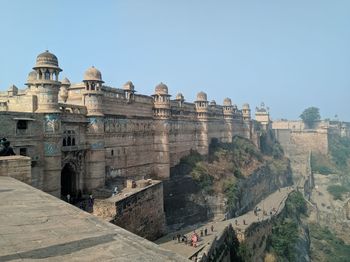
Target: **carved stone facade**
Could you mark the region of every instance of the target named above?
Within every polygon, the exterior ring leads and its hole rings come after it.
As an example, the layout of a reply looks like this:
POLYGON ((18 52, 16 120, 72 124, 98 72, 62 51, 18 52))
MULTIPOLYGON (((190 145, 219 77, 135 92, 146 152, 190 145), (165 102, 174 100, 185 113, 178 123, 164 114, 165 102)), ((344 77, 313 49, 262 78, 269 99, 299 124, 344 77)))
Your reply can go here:
POLYGON ((47 51, 38 56, 33 71, 28 74, 27 89, 20 90, 12 85, 7 92, 0 93, 0 135, 9 138, 17 154, 30 156, 32 160, 32 185, 56 196, 70 192, 74 193, 80 190, 87 192, 105 185, 106 179, 117 177, 139 179, 143 177, 154 177, 167 180, 170 175, 170 168, 179 163, 180 159, 192 150, 196 150, 202 154, 207 154, 210 142, 214 139, 229 143, 234 135, 239 135, 250 139, 258 146, 259 135, 251 118, 249 105, 245 104, 241 111, 227 98, 222 106, 213 101, 209 103, 206 94, 202 92, 198 93, 195 103, 186 102, 183 95, 179 93, 173 101, 166 85, 162 83, 156 86, 154 94, 150 96, 136 93, 134 85, 129 81, 121 88, 113 88, 105 85, 100 71, 91 66, 85 73, 82 82, 73 84, 65 77, 62 81, 58 81, 60 70, 56 56, 47 51))

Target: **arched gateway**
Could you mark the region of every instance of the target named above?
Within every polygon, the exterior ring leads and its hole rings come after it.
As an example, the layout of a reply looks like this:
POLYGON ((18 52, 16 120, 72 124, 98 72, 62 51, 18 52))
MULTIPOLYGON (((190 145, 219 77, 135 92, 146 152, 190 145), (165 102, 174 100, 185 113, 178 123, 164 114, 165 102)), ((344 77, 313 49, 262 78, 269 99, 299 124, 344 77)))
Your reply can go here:
POLYGON ((76 170, 74 166, 70 163, 66 163, 68 164, 65 164, 61 172, 61 197, 64 198, 69 194, 72 196, 74 196, 78 193, 79 185, 78 175, 76 170))

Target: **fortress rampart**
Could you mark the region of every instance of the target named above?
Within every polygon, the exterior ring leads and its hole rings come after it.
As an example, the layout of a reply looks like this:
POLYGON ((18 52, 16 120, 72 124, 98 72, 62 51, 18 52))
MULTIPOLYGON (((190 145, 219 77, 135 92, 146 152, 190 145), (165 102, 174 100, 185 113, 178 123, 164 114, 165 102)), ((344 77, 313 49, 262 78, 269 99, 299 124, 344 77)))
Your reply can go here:
POLYGON ((38 188, 57 196, 75 193, 79 190, 87 192, 105 185, 106 180, 116 177, 139 179, 143 177, 154 177, 160 179, 168 179, 170 175, 170 168, 179 163, 180 159, 194 149, 204 155, 208 153, 208 148, 212 139, 229 142, 235 134, 250 139, 259 147, 259 133, 256 129, 256 123, 252 120, 250 107, 246 103, 240 110, 228 97, 223 101, 223 105, 217 105, 215 101, 209 102, 204 92, 198 93, 196 100, 192 103, 185 101, 184 96, 180 93, 172 100, 167 86, 161 83, 155 87, 154 93, 150 96, 137 94, 133 83, 129 81, 121 88, 115 88, 105 85, 100 71, 93 67, 86 70, 82 82, 73 84, 66 78, 59 80, 59 73, 63 70, 59 67, 57 57, 47 51, 38 55, 33 71, 29 73, 25 89, 19 89, 13 85, 5 92, 0 93, 0 136, 9 138, 17 154, 29 156, 32 161, 32 185, 38 188))

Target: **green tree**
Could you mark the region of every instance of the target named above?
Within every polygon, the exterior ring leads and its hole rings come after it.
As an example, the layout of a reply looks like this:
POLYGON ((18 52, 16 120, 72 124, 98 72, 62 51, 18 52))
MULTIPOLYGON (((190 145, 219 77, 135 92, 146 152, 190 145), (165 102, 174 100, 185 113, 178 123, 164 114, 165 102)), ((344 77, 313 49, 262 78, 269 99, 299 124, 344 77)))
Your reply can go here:
POLYGON ((306 109, 305 109, 300 116, 300 117, 303 121, 308 127, 312 128, 315 122, 320 120, 321 118, 319 111, 319 108, 315 107, 310 107, 306 109))

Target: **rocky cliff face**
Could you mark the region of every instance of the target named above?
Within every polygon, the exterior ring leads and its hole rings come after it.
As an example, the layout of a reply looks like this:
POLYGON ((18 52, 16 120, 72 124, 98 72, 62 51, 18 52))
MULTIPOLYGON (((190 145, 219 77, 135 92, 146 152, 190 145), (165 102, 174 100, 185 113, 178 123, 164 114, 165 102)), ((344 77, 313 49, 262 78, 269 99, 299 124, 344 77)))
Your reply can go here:
POLYGON ((264 163, 257 168, 251 175, 238 178, 236 186, 236 198, 234 205, 230 208, 227 197, 223 192, 217 192, 210 194, 206 193, 189 174, 191 168, 187 165, 179 165, 172 169, 171 173, 172 175, 169 181, 164 181, 164 199, 167 224, 170 230, 176 229, 211 219, 215 219, 220 220, 242 214, 251 209, 258 203, 268 195, 282 187, 292 185, 292 175, 288 159, 274 160, 270 157, 269 160, 264 160, 264 163))
POLYGON ((281 187, 292 185, 292 173, 289 164, 287 160, 278 171, 272 169, 271 165, 268 163, 254 171, 251 175, 243 179, 239 180, 238 185, 238 196, 235 207, 231 212, 231 216, 240 215, 255 207, 255 205, 265 198, 267 196, 281 187))
MULTIPOLYGON (((175 175, 171 177, 171 179, 167 181, 164 181, 164 204, 165 208, 166 220, 168 226, 171 230, 180 228, 185 226, 190 225, 203 221, 205 221, 212 217, 210 210, 206 202, 205 197, 200 188, 194 181, 191 176, 187 175, 181 175, 175 172, 175 175)), ((182 170, 182 167, 178 169, 182 170)))
POLYGON ((349 213, 350 199, 347 198, 335 200, 333 196, 328 192, 327 187, 333 184, 336 179, 336 175, 329 175, 327 176, 319 174, 315 174, 315 187, 313 191, 311 196, 311 200, 315 207, 311 211, 311 215, 309 221, 311 223, 317 223, 321 226, 326 227, 330 229, 339 237, 345 241, 345 243, 350 244, 350 222, 349 213))

